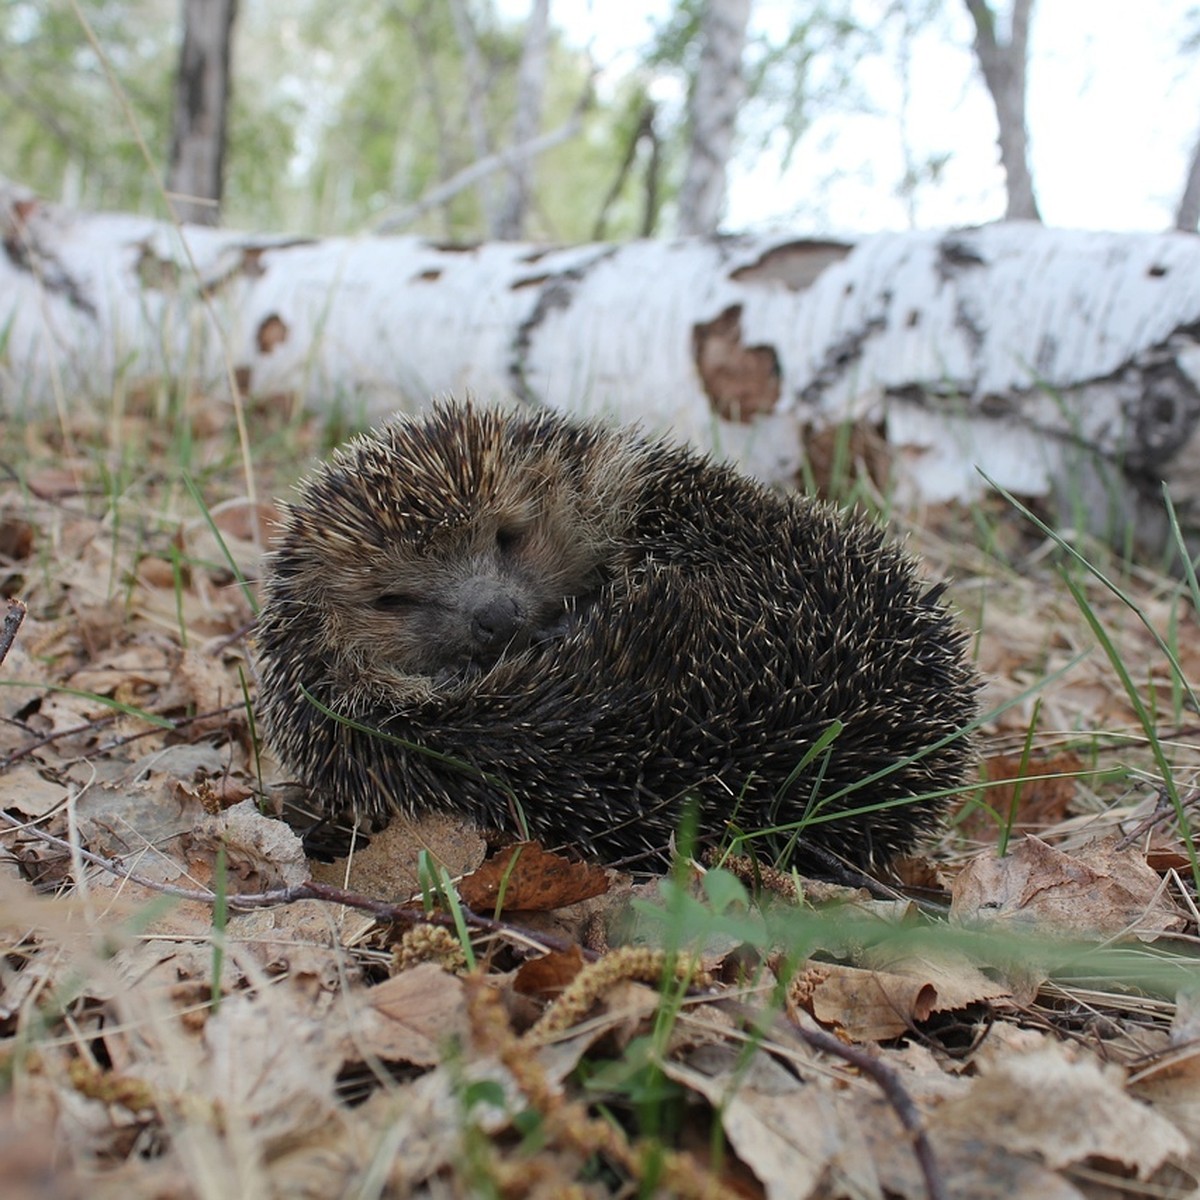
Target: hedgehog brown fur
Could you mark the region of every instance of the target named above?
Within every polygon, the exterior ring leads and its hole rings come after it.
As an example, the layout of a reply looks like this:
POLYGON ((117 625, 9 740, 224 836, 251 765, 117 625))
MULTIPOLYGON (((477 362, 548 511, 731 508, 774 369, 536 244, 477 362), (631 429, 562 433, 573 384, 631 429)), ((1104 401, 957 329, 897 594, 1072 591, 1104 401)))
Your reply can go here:
POLYGON ((767 848, 799 853, 814 845, 860 864, 887 858, 936 826, 949 794, 963 783, 972 755, 965 729, 975 716, 977 680, 964 656, 966 637, 909 557, 875 526, 803 497, 781 495, 690 451, 620 430, 564 418, 446 403, 355 440, 301 486, 270 562, 259 632, 262 707, 269 736, 325 812, 378 824, 393 811, 449 810, 489 830, 525 832, 549 845, 572 844, 610 860, 665 851, 689 799, 699 802, 702 832, 769 830, 767 848), (842 729, 820 753, 811 749, 837 721, 842 729))

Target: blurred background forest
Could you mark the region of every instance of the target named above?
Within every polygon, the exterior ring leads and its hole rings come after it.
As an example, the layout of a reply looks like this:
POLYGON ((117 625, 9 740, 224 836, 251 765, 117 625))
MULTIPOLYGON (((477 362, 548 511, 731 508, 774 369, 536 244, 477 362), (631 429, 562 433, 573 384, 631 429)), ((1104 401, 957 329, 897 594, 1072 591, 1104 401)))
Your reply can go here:
POLYGON ((1196 141, 1200 110, 1200 9, 1185 0, 987 3, 983 0, 660 0, 643 5, 577 0, 183 0, 2 0, 0 27, 0 174, 74 207, 164 214, 160 180, 171 186, 181 109, 198 101, 198 83, 183 76, 185 23, 223 22, 230 61, 218 195, 190 215, 236 228, 316 234, 372 230, 421 233, 453 241, 505 237, 565 242, 774 227, 826 234, 963 224, 1021 215, 1067 226, 1195 229, 1200 188, 1196 141), (696 140, 706 103, 737 117, 725 140, 696 140), (704 164, 720 178, 718 199, 699 211, 690 201, 704 164), (712 55, 714 19, 724 21, 725 57, 712 55), (1012 126, 1004 165, 995 147, 1007 121, 1012 126))

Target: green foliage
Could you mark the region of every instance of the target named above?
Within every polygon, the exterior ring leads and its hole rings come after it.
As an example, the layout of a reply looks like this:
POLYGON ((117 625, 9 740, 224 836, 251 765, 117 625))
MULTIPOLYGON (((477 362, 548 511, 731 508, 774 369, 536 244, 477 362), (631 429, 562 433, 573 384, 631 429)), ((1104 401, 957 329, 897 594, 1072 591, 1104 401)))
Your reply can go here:
MULTIPOLYGON (((62 196, 84 207, 157 210, 157 190, 101 63, 70 5, 61 0, 48 3, 8 0, 0 6, 0 146, 0 173, 49 196, 62 196)), ((171 82, 176 64, 177 6, 164 0, 129 0, 117 6, 97 0, 79 0, 80 8, 91 25, 149 145, 163 148, 164 161, 169 132, 171 82)))
MULTIPOLYGON (((244 0, 235 25, 223 219, 228 227, 281 229, 319 234, 362 230, 374 217, 404 209, 479 160, 481 152, 471 120, 468 60, 451 5, 427 0, 302 0, 285 7, 244 0)), ((80 1, 81 12, 95 33, 98 55, 69 0, 6 0, 0 7, 0 173, 77 206, 162 213, 159 179, 165 174, 180 26, 179 8, 166 0, 80 1), (157 168, 150 172, 137 142, 140 133, 157 168)), ((592 59, 551 28, 542 121, 546 133, 578 117, 580 132, 535 158, 528 236, 538 241, 578 242, 597 234, 616 239, 656 234, 682 174, 687 131, 677 103, 658 99, 662 77, 676 76, 689 86, 699 61, 699 0, 681 0, 662 24, 642 60, 625 76, 594 90, 592 59)), ((845 0, 826 0, 780 31, 758 37, 748 50, 752 118, 764 143, 782 130, 793 147, 807 125, 809 102, 848 91, 850 73, 871 37, 854 23, 845 0)), ((478 56, 486 154, 510 148, 524 23, 499 16, 491 0, 467 4, 478 56)), ((404 231, 460 242, 487 237, 483 191, 504 186, 500 170, 417 217, 404 231)))

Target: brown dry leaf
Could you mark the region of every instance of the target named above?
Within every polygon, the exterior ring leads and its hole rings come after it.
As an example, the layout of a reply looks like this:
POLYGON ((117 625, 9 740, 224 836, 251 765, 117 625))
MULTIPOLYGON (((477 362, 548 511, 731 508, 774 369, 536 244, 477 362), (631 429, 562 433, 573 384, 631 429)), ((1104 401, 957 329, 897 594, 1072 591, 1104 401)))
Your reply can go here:
MULTIPOLYGON (((111 649, 118 650, 128 640, 124 613, 120 605, 115 605, 105 589, 94 586, 98 573, 92 564, 81 561, 68 568, 69 572, 83 577, 91 587, 73 585, 70 595, 70 606, 74 617, 73 631, 82 643, 88 658, 94 662, 111 649)), ((142 640, 151 643, 157 640, 157 634, 138 635, 142 640)), ((131 670, 137 672, 137 664, 131 662, 131 670)))
MULTIPOLYGON (((11 717, 45 694, 44 688, 39 683, 45 676, 45 668, 40 662, 36 661, 26 643, 32 644, 33 638, 26 638, 22 629, 3 661, 3 683, 0 687, 0 717, 11 717), (16 686, 18 680, 27 686, 16 686)), ((0 729, 10 736, 18 734, 17 726, 0 723, 0 729)), ((19 742, 14 738, 12 743, 15 748, 19 742)), ((25 627, 30 623, 26 617, 25 627)))
POLYGON ((60 499, 78 494, 82 489, 82 480, 86 472, 82 466, 79 470, 44 467, 27 472, 24 477, 25 483, 31 493, 40 499, 60 499))
POLYGON ((1193 1146, 1200 1145, 1200 993, 1186 989, 1178 995, 1167 1046, 1151 1057, 1141 1056, 1139 1069, 1131 1075, 1128 1089, 1137 1098, 1152 1104, 1157 1112, 1165 1116, 1190 1139, 1193 1146))
POLYGON ((282 517, 277 505, 267 502, 252 503, 247 497, 236 497, 214 506, 210 511, 213 522, 222 533, 249 542, 257 540, 265 546, 281 525, 282 517))
POLYGON ((1036 1051, 979 1058, 979 1076, 964 1096, 946 1101, 929 1116, 929 1130, 958 1139, 995 1143, 1009 1153, 1036 1156, 1056 1170, 1087 1163, 1116 1162, 1134 1172, 1139 1180, 1147 1180, 1169 1160, 1185 1160, 1189 1153, 1188 1142, 1173 1124, 1125 1092, 1121 1071, 1101 1064, 1089 1052, 1047 1041, 1036 1051))
POLYGON ((557 994, 572 981, 584 964, 582 952, 578 946, 573 945, 565 951, 552 951, 524 963, 517 971, 513 983, 514 990, 523 995, 542 996, 557 994))
MULTIPOLYGON (((138 559, 137 576, 139 582, 147 587, 169 590, 176 588, 176 566, 165 558, 147 554, 138 559)), ((179 569, 181 578, 186 580, 187 568, 181 564, 179 569)))
POLYGON ((181 782, 175 784, 178 793, 190 800, 194 800, 208 813, 213 813, 236 805, 254 796, 254 789, 246 783, 226 775, 213 780, 205 779, 193 787, 181 782))
MULTIPOLYGON (((100 695, 111 696, 116 695, 124 701, 129 697, 135 697, 149 687, 162 687, 171 681, 176 654, 173 649, 153 641, 141 640, 110 655, 102 656, 90 665, 74 673, 67 682, 71 688, 100 695)), ((126 702, 137 703, 134 698, 126 702)))
POLYGON ((973 859, 954 880, 950 917, 962 923, 1008 924, 1018 927, 1036 925, 1054 931, 1090 936, 1109 936, 1128 931, 1145 940, 1153 940, 1160 932, 1181 929, 1186 920, 1165 897, 1161 880, 1149 867, 1138 848, 1120 849, 1117 834, 1095 841, 1068 855, 1029 835, 1001 859, 987 852, 973 859))
MULTIPOLYGON (((204 813, 194 801, 181 806, 178 792, 168 780, 160 780, 142 798, 144 818, 124 817, 111 828, 101 821, 89 822, 88 846, 105 845, 104 853, 119 856, 133 873, 153 881, 194 889, 213 887, 217 850, 224 849, 229 893, 256 893, 300 884, 308 879, 307 863, 298 836, 283 822, 260 815, 251 800, 215 815, 204 813), (170 803, 157 803, 156 797, 171 795, 170 803), (152 828, 160 834, 151 841, 152 828)), ((212 905, 204 900, 181 900, 166 907, 145 927, 145 932, 163 937, 197 938, 198 971, 201 975, 211 967, 211 950, 204 944, 212 929, 212 905)), ((121 897, 125 903, 143 903, 158 898, 156 893, 102 870, 89 883, 89 892, 97 899, 121 897)), ((113 801, 129 800, 131 813, 140 797, 136 790, 123 795, 114 792, 113 801)), ((193 977, 194 972, 177 964, 172 968, 179 980, 193 977)), ((176 958, 187 957, 187 942, 171 950, 176 958)), ((229 939, 236 938, 235 922, 246 918, 230 917, 229 939)))
POLYGON ((845 1194, 867 1197, 884 1196, 862 1128, 837 1101, 838 1085, 828 1078, 818 1076, 803 1082, 768 1057, 758 1053, 747 1064, 733 1045, 704 1045, 681 1061, 669 1060, 661 1064, 665 1076, 704 1097, 721 1115, 722 1128, 739 1158, 760 1181, 768 1200, 803 1200, 814 1195, 828 1195, 824 1188, 830 1179, 839 1179, 845 1194))
POLYGON ((799 992, 808 1011, 822 1024, 842 1029, 855 1041, 885 1041, 897 1037, 936 1013, 961 1009, 984 1000, 1008 998, 1008 990, 965 962, 935 963, 914 960, 893 964, 890 970, 870 970, 828 963, 811 963, 789 988, 789 997, 799 992))
POLYGON ((465 997, 461 980, 432 963, 424 963, 405 971, 364 992, 361 997, 366 1006, 363 1021, 356 1023, 353 1044, 357 1051, 372 1054, 386 1061, 409 1063, 418 1066, 432 1066, 440 1062, 440 1051, 449 1037, 467 1033, 465 997))
POLYGON ((211 1101, 230 1124, 245 1125, 261 1149, 281 1148, 319 1130, 328 1122, 338 1120, 339 1107, 334 1097, 334 1083, 342 1065, 341 1038, 336 1027, 291 1003, 279 989, 267 989, 253 996, 230 996, 225 999, 218 1013, 211 1015, 204 1028, 205 1063, 192 1082, 193 1092, 211 1101))
MULTIPOLYGON (((138 862, 139 874, 154 874, 151 865, 164 858, 181 857, 177 839, 193 830, 206 815, 201 805, 178 788, 179 782, 206 778, 207 774, 220 775, 223 763, 222 753, 207 744, 172 746, 128 765, 115 761, 109 764, 113 778, 86 787, 86 780, 79 781, 83 790, 75 805, 74 815, 86 847, 96 853, 138 862)), ((167 880, 177 879, 181 868, 178 862, 160 878, 167 880)))
MULTIPOLYGON (((448 1068, 439 1066, 405 1088, 402 1097, 379 1090, 355 1111, 360 1128, 369 1133, 369 1144, 379 1146, 385 1137, 391 1154, 388 1194, 400 1197, 435 1195, 439 1193, 418 1190, 418 1185, 463 1159, 464 1085, 487 1080, 496 1082, 507 1098, 503 1109, 484 1102, 473 1104, 469 1113, 471 1124, 489 1135, 497 1135, 509 1126, 511 1112, 520 1111, 523 1103, 508 1072, 492 1059, 448 1068)), ((357 1189, 342 1194, 357 1195, 357 1189)))
POLYGON ((61 1168, 62 1150, 61 1141, 48 1111, 31 1111, 28 1104, 20 1105, 11 1093, 0 1102, 0 1176, 5 1200, 78 1200, 86 1194, 81 1182, 68 1176, 61 1168))
POLYGON ((73 695, 65 692, 53 691, 43 695, 38 705, 35 721, 30 722, 42 736, 58 735, 85 725, 100 718, 111 716, 112 710, 110 706, 88 696, 73 695))
MULTIPOLYGON (((172 675, 172 685, 162 702, 165 707, 187 707, 198 713, 214 713, 228 705, 243 703, 243 694, 236 678, 218 661, 212 657, 192 650, 184 650, 172 675)), ((228 731, 231 725, 245 721, 245 714, 236 710, 230 714, 222 713, 205 721, 192 723, 189 730, 190 736, 198 738, 210 733, 228 731)))
POLYGON ((417 873, 419 853, 424 850, 453 877, 470 872, 484 860, 487 845, 481 835, 461 819, 443 813, 429 813, 413 818, 396 815, 384 829, 370 835, 370 845, 356 849, 350 859, 338 859, 331 863, 310 863, 312 879, 348 888, 366 895, 393 899, 410 897, 421 886, 417 873))
POLYGON ((214 564, 221 570, 231 557, 242 576, 255 580, 260 574, 260 559, 279 520, 279 513, 273 506, 266 504, 251 505, 246 498, 240 496, 215 505, 208 514, 222 535, 219 542, 206 518, 198 518, 188 524, 183 532, 188 557, 193 561, 214 564))
POLYGON ((1200 1145, 1200 1045, 1193 1043, 1158 1058, 1147 1068, 1136 1075, 1129 1084, 1131 1094, 1152 1106, 1153 1110, 1167 1119, 1188 1138, 1193 1146, 1200 1145))
POLYGON ((199 869, 195 859, 197 852, 214 861, 219 848, 225 850, 230 891, 249 893, 271 890, 305 883, 309 877, 308 865, 300 838, 285 822, 260 814, 253 801, 247 800, 216 815, 205 814, 183 840, 193 877, 207 882, 212 872, 199 869))
MULTIPOLYGON (((943 1135, 929 1130, 929 1141, 949 1196, 972 1200, 1086 1200, 1084 1192, 1039 1162, 1000 1143, 943 1135)), ((929 1192, 913 1152, 911 1138, 899 1124, 891 1107, 880 1096, 865 1097, 855 1094, 853 1110, 846 1117, 862 1129, 867 1151, 880 1178, 886 1182, 886 1200, 928 1200, 929 1192)))
POLYGON ((602 1002, 605 1015, 617 1045, 623 1048, 636 1038, 645 1034, 647 1030, 646 1023, 654 1017, 661 1007, 661 996, 657 988, 626 978, 607 990, 602 1002))
MULTIPOLYGON (((135 770, 130 780, 130 766, 112 762, 106 764, 112 774, 127 777, 121 782, 79 780, 75 802, 69 809, 63 804, 45 830, 58 837, 68 837, 73 826, 85 848, 104 857, 121 859, 127 869, 161 883, 178 883, 185 870, 178 838, 190 831, 204 814, 197 804, 182 802, 171 778, 135 770)), ((65 878, 70 866, 65 850, 38 840, 33 832, 5 837, 14 855, 44 884, 65 878)), ((95 874, 95 887, 119 892, 123 882, 102 872, 95 874)), ((95 774, 88 763, 82 763, 80 775, 95 774)), ((210 746, 202 748, 210 754, 217 754, 210 746)), ((177 747, 194 752, 199 748, 177 747)))
POLYGON ((28 558, 33 550, 35 539, 35 527, 24 519, 10 514, 0 514, 0 561, 16 562, 28 558))
POLYGON ((3 808, 31 819, 44 816, 63 803, 67 796, 67 789, 61 784, 48 779, 31 763, 19 763, 4 772, 2 786, 3 808))
POLYGON ((475 871, 460 882, 459 891, 463 903, 476 912, 493 912, 502 894, 504 911, 550 911, 604 894, 609 888, 609 877, 604 868, 572 861, 547 851, 537 842, 525 842, 506 847, 496 852, 475 871))
POLYGON ((988 843, 995 842, 1000 834, 1000 825, 995 814, 1007 821, 1018 785, 1011 781, 1021 778, 1018 806, 1013 828, 1029 831, 1052 827, 1064 817, 1075 794, 1075 776, 1084 770, 1083 761, 1072 752, 1050 756, 1031 754, 1022 771, 1022 755, 993 755, 984 760, 984 774, 990 785, 983 794, 984 802, 991 811, 978 806, 973 806, 959 826, 961 833, 971 840, 988 843))

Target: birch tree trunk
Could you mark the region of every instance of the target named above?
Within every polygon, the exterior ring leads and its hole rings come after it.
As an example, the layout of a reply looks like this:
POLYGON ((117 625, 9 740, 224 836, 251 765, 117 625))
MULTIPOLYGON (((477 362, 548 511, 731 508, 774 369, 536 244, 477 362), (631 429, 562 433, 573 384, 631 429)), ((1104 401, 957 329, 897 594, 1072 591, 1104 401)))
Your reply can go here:
MULTIPOLYGON (((484 112, 485 83, 483 63, 471 18, 465 0, 448 0, 457 38, 462 52, 466 79, 465 110, 474 148, 474 160, 479 163, 493 156, 492 144, 484 112)), ((494 180, 489 173, 480 179, 479 193, 485 226, 491 236, 495 237, 498 224, 498 202, 494 180)))
POLYGON ((1007 43, 997 38, 996 15, 985 0, 964 0, 975 27, 974 49, 996 111, 1000 154, 1006 177, 1007 202, 1005 216, 1009 220, 1040 220, 1029 163, 1026 106, 1029 23, 1033 0, 1013 0, 1011 33, 1007 43))
POLYGON ((1178 230, 1186 232, 1196 232, 1200 219, 1200 135, 1198 135, 1191 154, 1184 188, 1175 215, 1174 227, 1178 230))
MULTIPOLYGON (((540 129, 546 77, 549 36, 549 0, 533 0, 526 28, 517 81, 516 108, 512 128, 512 146, 523 146, 534 141, 540 129)), ((497 218, 497 236, 506 240, 516 240, 523 236, 532 187, 532 177, 536 159, 532 156, 524 156, 510 166, 507 190, 497 218)))
POLYGON ((7 338, 0 364, 0 414, 17 415, 60 403, 105 406, 143 379, 173 378, 219 403, 231 374, 249 394, 293 393, 313 407, 350 406, 371 418, 451 391, 637 421, 716 451, 770 482, 795 480, 816 434, 847 422, 881 433, 890 449, 890 491, 900 505, 978 497, 993 481, 1020 495, 1057 497, 1068 521, 1079 515, 1096 531, 1160 545, 1166 531, 1160 480, 1191 523, 1200 497, 1200 239, 1191 233, 1117 234, 1055 230, 1013 221, 963 231, 880 234, 851 244, 765 235, 559 247, 499 242, 453 249, 415 238, 270 239, 126 216, 73 213, 0 185, 0 324, 7 338))
POLYGON ((737 117, 745 97, 745 81, 742 61, 752 0, 706 0, 700 26, 701 49, 699 66, 688 97, 689 143, 686 171, 679 198, 679 228, 684 237, 716 233, 725 208, 728 163, 732 155, 737 117))
POLYGON ((232 34, 238 0, 183 0, 183 36, 175 89, 167 187, 178 220, 206 225, 219 225, 230 91, 230 58, 232 34))

